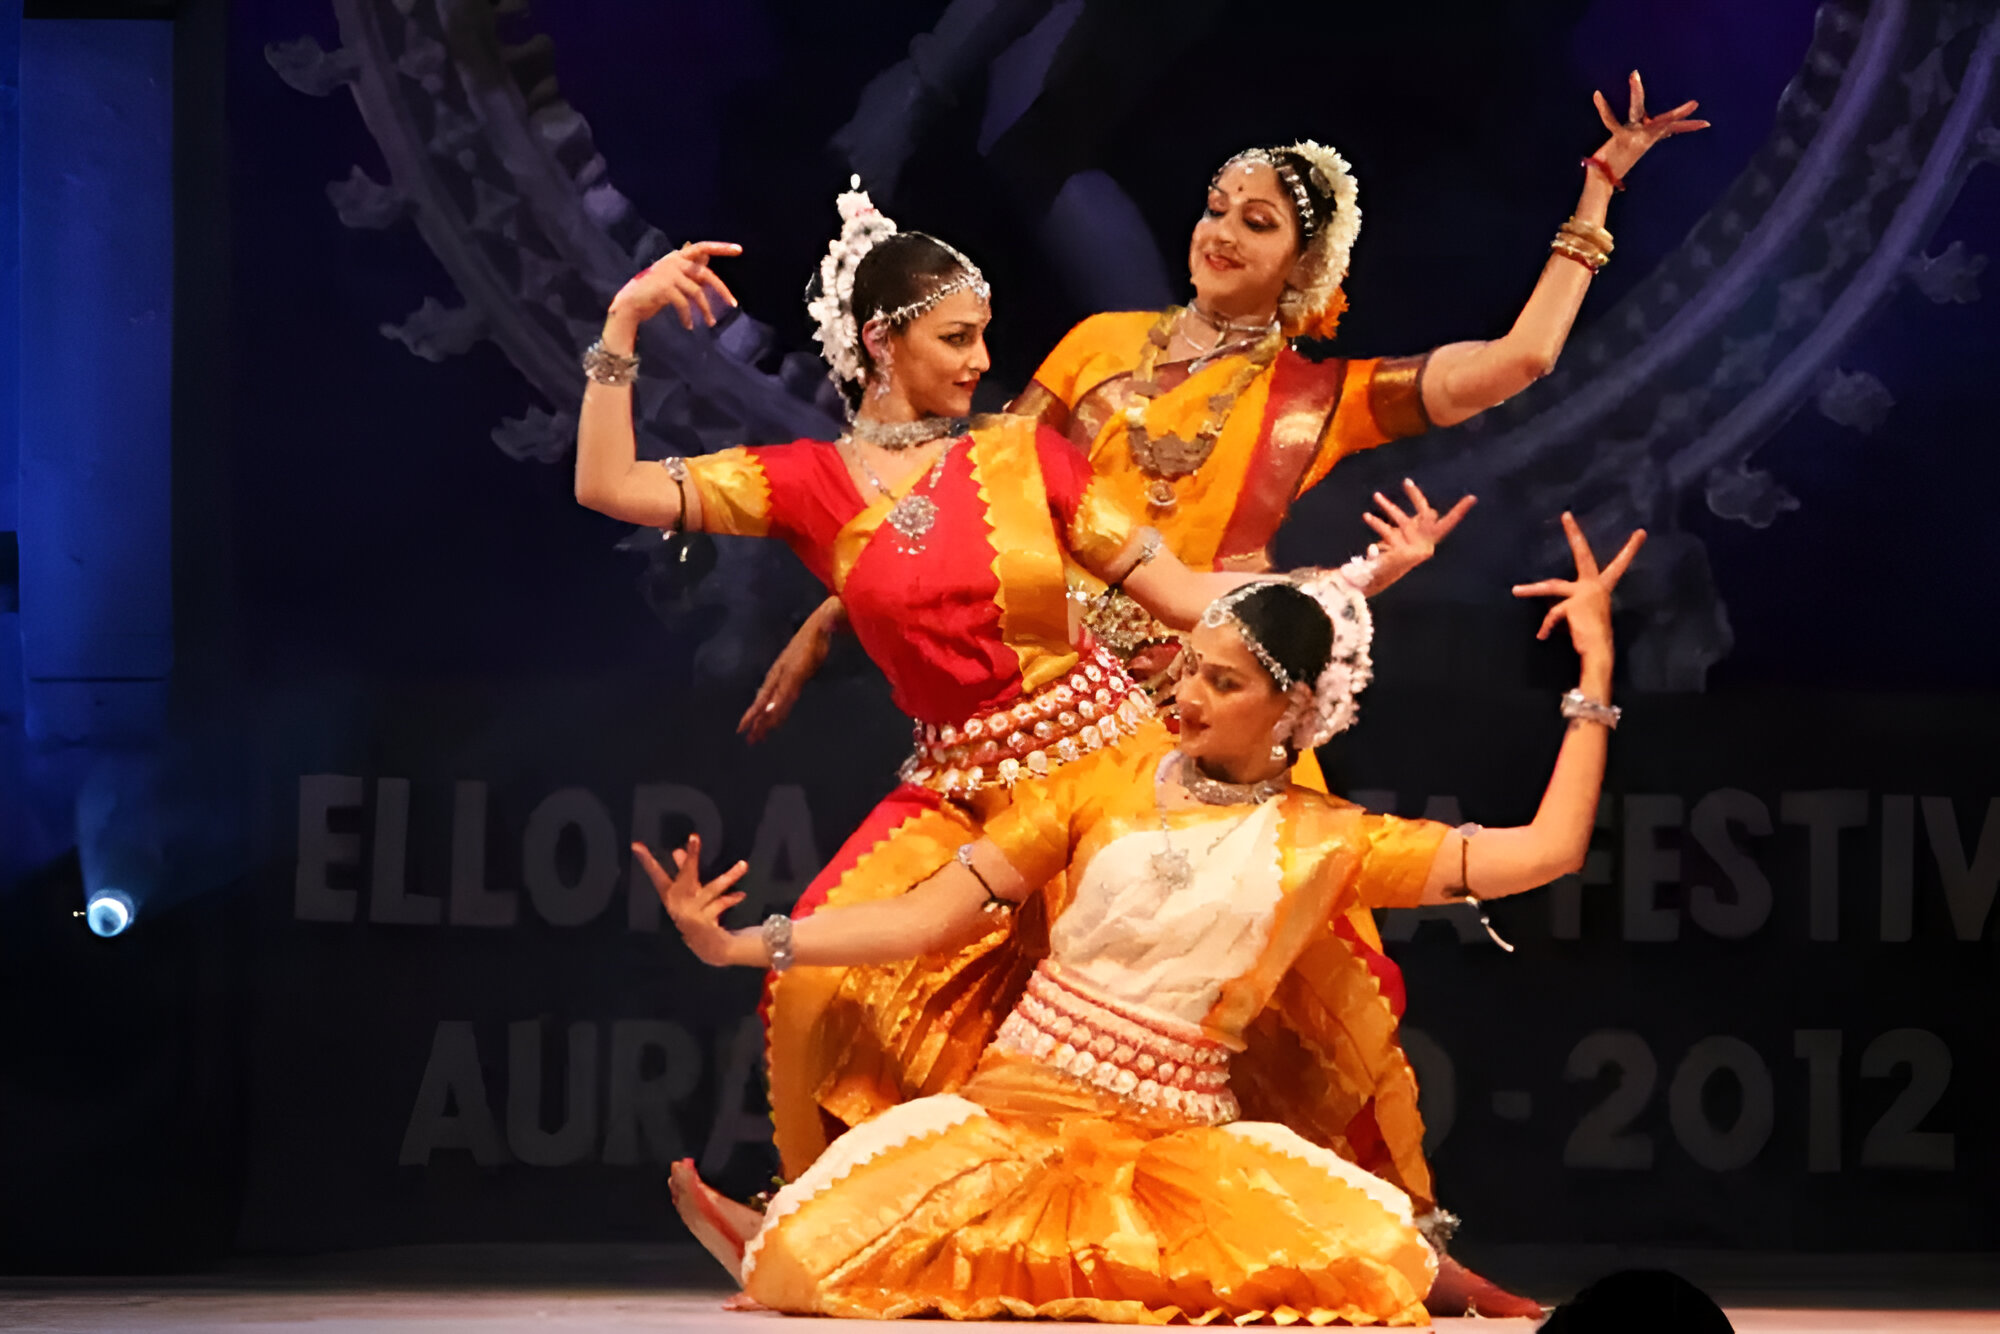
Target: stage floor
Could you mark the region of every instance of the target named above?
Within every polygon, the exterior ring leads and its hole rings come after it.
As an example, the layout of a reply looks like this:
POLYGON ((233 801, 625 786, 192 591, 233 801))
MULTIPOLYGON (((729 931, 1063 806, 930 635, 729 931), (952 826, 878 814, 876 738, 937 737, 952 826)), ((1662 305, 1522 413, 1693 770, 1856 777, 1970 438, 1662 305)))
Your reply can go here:
MULTIPOLYGON (((451 1334, 508 1334, 570 1330, 648 1330, 658 1334, 752 1334, 785 1317, 720 1311, 724 1293, 707 1258, 680 1247, 428 1247, 309 1259, 232 1265, 220 1273, 171 1277, 0 1279, 0 1330, 79 1334, 85 1331, 252 1334, 311 1326, 311 1334, 385 1334, 409 1329, 451 1334)), ((1740 1334, 1966 1334, 2000 1330, 1999 1266, 1992 1257, 1782 1257, 1514 1251, 1502 1250, 1476 1262, 1546 1298, 1560 1297, 1594 1276, 1627 1267, 1668 1267, 1683 1272, 1721 1299, 1740 1334)), ((1442 1334, 1533 1330, 1532 1321, 1438 1320, 1442 1334)), ((955 1328, 1021 1331, 1021 1322, 951 1326, 955 1328)), ((899 1330, 941 1329, 940 1323, 902 1324, 899 1330)))
MULTIPOLYGON (((113 1291, 78 1288, 0 1295, 0 1329, 71 1334, 89 1331, 145 1331, 149 1334, 280 1331, 310 1324, 313 1334, 387 1334, 391 1331, 419 1330, 442 1334, 521 1334, 567 1330, 648 1330, 658 1334, 752 1334, 787 1318, 763 1313, 719 1312, 720 1293, 653 1294, 523 1290, 238 1292, 211 1290, 150 1291, 136 1286, 113 1291)), ((2000 1331, 2000 1311, 1747 1309, 1729 1311, 1738 1334, 1968 1334, 1972 1331, 2000 1331)), ((1533 1321, 1447 1319, 1435 1323, 1441 1334, 1500 1334, 1534 1329, 1533 1321)), ((955 1329, 1020 1332, 1021 1322, 951 1326, 955 1329)), ((841 1328, 888 1328, 892 1322, 841 1322, 841 1328)), ((935 1321, 914 1328, 938 1329, 935 1321)))

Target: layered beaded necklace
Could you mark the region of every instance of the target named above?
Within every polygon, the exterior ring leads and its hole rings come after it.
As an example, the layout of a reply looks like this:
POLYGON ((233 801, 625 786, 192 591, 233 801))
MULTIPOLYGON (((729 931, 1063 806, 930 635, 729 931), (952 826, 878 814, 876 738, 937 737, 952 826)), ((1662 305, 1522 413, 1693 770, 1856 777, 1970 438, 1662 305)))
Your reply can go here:
POLYGON ((905 422, 884 422, 871 419, 857 419, 851 423, 849 434, 851 438, 893 452, 900 452, 948 435, 955 436, 964 434, 970 425, 971 419, 965 416, 949 417, 928 416, 905 422))
POLYGON ((1192 440, 1172 433, 1154 437, 1145 425, 1146 407, 1161 390, 1155 371, 1183 309, 1176 307, 1163 312, 1150 331, 1129 387, 1131 398, 1123 410, 1132 462, 1150 479, 1148 502, 1157 514, 1172 511, 1178 504, 1174 482, 1195 472, 1206 462, 1241 393, 1267 368, 1285 343, 1278 325, 1238 326, 1200 316, 1218 330, 1217 344, 1190 363, 1189 374, 1196 374, 1216 358, 1245 349, 1243 360, 1221 392, 1207 399, 1208 414, 1192 440), (1253 343, 1247 336, 1230 343, 1229 334, 1260 332, 1253 343))

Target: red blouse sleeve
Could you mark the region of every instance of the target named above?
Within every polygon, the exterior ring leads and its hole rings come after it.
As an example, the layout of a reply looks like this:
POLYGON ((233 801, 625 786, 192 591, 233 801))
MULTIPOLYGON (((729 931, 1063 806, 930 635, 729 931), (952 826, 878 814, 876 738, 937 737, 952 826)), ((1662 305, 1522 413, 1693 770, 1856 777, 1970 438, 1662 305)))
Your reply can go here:
POLYGON ((691 483, 700 493, 703 529, 716 534, 777 538, 786 542, 817 577, 830 584, 830 552, 838 532, 862 507, 836 448, 824 442, 803 440, 786 444, 732 448, 687 460, 691 483))

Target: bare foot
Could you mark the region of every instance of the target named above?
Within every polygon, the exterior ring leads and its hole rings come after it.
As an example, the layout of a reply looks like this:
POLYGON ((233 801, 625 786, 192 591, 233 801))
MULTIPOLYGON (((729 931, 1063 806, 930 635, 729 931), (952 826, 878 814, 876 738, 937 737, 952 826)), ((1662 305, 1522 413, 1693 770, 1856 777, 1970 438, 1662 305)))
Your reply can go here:
POLYGON ((770 1309, 749 1296, 746 1292, 739 1292, 726 1299, 722 1305, 722 1310, 734 1312, 748 1312, 765 1311, 770 1309))
POLYGON ((1470 1315, 1492 1318, 1541 1318, 1545 1309, 1534 1299, 1512 1293, 1464 1266, 1447 1255, 1440 1258, 1437 1278, 1424 1304, 1432 1316, 1452 1317, 1470 1315))
POLYGON ((728 1271, 740 1284, 745 1247, 761 1225, 762 1216, 747 1206, 728 1199, 706 1185, 700 1178, 691 1159, 681 1159, 670 1168, 669 1181, 670 1193, 681 1219, 695 1237, 728 1271))

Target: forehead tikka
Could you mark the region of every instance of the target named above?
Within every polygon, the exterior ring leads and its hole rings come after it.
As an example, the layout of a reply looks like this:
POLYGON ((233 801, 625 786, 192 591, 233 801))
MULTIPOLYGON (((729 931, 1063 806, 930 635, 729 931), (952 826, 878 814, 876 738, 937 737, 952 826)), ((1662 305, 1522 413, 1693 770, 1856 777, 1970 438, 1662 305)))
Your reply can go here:
POLYGON ((880 321, 893 328, 920 317, 958 291, 972 290, 982 303, 990 303, 991 289, 978 269, 970 267, 924 296, 892 310, 876 312, 868 318, 868 322, 880 321))
POLYGON ((890 310, 877 310, 863 322, 882 321, 892 329, 921 316, 958 291, 972 290, 981 302, 990 304, 991 290, 980 269, 965 255, 947 242, 930 238, 952 257, 959 269, 956 274, 922 297, 890 310))
POLYGON ((1223 164, 1211 181, 1212 188, 1218 186, 1223 176, 1233 166, 1254 163, 1268 166, 1288 190, 1293 201, 1303 240, 1309 243, 1318 229, 1318 223, 1311 206, 1310 195, 1303 180, 1288 161, 1264 148, 1246 150, 1236 155, 1223 164))
POLYGON ((1244 584, 1214 600, 1205 610, 1200 623, 1208 629, 1231 627, 1276 684, 1280 692, 1289 691, 1293 678, 1262 643, 1236 610, 1238 605, 1264 584, 1277 581, 1258 580, 1244 584))

